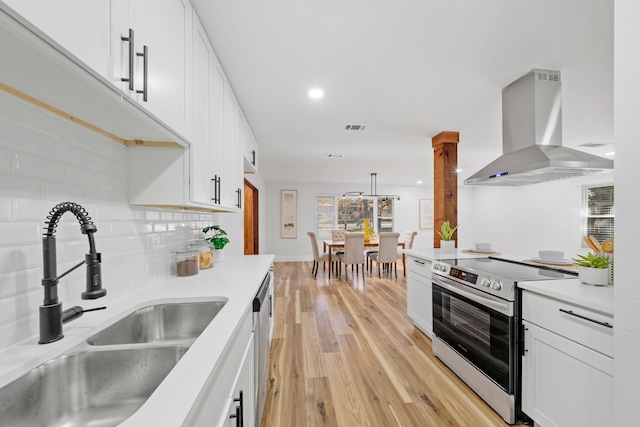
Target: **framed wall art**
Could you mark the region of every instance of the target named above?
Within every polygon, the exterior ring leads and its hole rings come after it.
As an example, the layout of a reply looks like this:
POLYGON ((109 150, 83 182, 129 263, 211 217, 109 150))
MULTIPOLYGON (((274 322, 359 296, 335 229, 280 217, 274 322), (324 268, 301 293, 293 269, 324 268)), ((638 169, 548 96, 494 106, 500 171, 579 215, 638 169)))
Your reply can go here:
POLYGON ((293 239, 297 238, 297 190, 281 190, 281 238, 289 238, 293 239))
POLYGON ((419 199, 419 229, 433 229, 433 199, 419 199))

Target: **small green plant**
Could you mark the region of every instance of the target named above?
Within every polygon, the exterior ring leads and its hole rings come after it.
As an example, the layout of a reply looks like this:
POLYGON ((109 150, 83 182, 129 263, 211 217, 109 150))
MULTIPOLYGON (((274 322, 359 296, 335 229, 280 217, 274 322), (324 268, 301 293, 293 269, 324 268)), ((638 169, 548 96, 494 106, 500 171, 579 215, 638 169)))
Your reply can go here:
POLYGON ((578 254, 576 258, 572 258, 576 265, 584 267, 603 269, 608 267, 612 260, 608 257, 603 257, 596 254, 590 252, 586 255, 582 255, 578 254))
POLYGON ((444 221, 439 232, 438 233, 441 237, 442 239, 446 241, 450 241, 455 231, 457 230, 458 226, 451 228, 449 221, 444 221))
POLYGON ((206 234, 213 230, 213 235, 210 237, 205 237, 205 239, 211 243, 216 250, 223 249, 225 245, 229 243, 229 239, 227 238, 227 234, 225 230, 221 229, 219 225, 215 225, 206 227, 201 231, 206 234))

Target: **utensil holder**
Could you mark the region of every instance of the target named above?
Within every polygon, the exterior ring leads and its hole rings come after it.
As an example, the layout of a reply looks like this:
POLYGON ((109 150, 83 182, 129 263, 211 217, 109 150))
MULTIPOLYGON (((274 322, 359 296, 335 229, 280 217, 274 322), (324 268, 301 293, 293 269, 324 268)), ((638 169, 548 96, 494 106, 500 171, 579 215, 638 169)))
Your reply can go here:
POLYGON ((613 253, 601 252, 596 252, 596 255, 600 257, 606 257, 611 259, 611 263, 610 263, 608 268, 609 274, 608 284, 613 286, 614 282, 614 258, 613 253))

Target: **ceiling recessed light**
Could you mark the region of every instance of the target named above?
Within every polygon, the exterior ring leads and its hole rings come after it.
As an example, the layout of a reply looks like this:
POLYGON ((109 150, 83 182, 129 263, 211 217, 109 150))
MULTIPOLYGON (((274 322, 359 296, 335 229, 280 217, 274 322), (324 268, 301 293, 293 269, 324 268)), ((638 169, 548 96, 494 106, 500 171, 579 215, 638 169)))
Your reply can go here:
POLYGON ((323 97, 324 96, 324 92, 323 90, 318 88, 310 89, 308 93, 310 98, 315 99, 319 99, 323 97))
POLYGON ((615 154, 615 152, 608 152, 604 154, 607 156, 614 156, 615 154))
POLYGON ((456 171, 456 173, 458 173, 462 172, 462 169, 461 168, 457 168, 456 171))
POLYGON ((423 181, 420 180, 416 181, 416 184, 422 184, 422 182, 423 181))

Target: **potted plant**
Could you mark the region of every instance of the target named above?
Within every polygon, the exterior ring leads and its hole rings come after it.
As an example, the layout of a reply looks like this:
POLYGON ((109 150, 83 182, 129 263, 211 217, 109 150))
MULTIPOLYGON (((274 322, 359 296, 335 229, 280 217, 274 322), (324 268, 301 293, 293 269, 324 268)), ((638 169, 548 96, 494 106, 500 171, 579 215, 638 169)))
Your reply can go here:
POLYGON ((452 239, 454 232, 457 230, 458 226, 457 224, 454 228, 451 228, 449 221, 444 221, 438 233, 442 239, 440 241, 440 248, 443 253, 451 253, 455 252, 455 240, 452 239))
POLYGON ((578 267, 578 276, 581 283, 590 285, 601 286, 609 285, 609 266, 611 263, 611 259, 607 256, 603 256, 593 253, 589 253, 586 255, 582 255, 578 254, 573 260, 578 267))
POLYGON ((230 241, 227 236, 226 231, 222 229, 219 225, 214 225, 205 227, 202 231, 205 235, 210 232, 213 232, 213 235, 209 237, 205 236, 205 240, 209 241, 211 245, 215 250, 214 257, 216 262, 222 262, 224 255, 223 249, 230 241))

